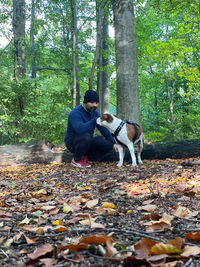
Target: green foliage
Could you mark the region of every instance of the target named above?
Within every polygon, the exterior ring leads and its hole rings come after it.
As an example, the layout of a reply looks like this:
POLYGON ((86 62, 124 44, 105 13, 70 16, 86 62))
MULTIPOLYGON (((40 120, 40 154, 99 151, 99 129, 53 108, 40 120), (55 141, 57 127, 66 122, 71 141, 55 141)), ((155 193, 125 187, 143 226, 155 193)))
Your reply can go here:
POLYGON ((200 85, 199 62, 199 39, 198 4, 186 1, 158 1, 147 1, 145 7, 138 4, 136 11, 138 50, 139 72, 140 95, 142 116, 142 122, 145 134, 147 140, 156 141, 175 139, 187 139, 198 138, 200 129, 199 112, 199 102, 200 98, 199 91, 200 85))
POLYGON ((54 79, 49 78, 45 80, 33 79, 24 79, 18 85, 14 81, 1 85, 1 108, 0 116, 1 126, 0 130, 1 136, 1 144, 10 143, 16 143, 37 140, 50 140, 55 143, 62 143, 66 129, 66 123, 68 114, 70 110, 70 97, 67 89, 60 78, 54 79), (23 117, 20 113, 18 97, 21 96, 24 102, 23 117))
MULTIPOLYGON (((199 92, 200 84, 199 61, 200 63, 199 53, 200 49, 199 14, 197 1, 179 0, 136 0, 135 5, 135 12, 137 36, 139 81, 142 123, 146 141, 166 141, 170 139, 178 140, 199 138, 200 126, 200 96, 199 92)), ((16 84, 13 78, 14 60, 13 45, 11 41, 8 46, 0 49, 0 144, 10 144, 38 140, 47 139, 55 143, 63 143, 67 122, 67 117, 71 109, 72 100, 71 96, 72 80, 72 50, 71 27, 71 15, 70 2, 61 0, 44 1, 36 0, 36 17, 34 25, 34 33, 35 41, 34 48, 30 46, 30 39, 28 26, 26 37, 26 54, 27 78, 16 84), (31 65, 34 56, 37 68, 37 79, 31 79, 31 65), (24 107, 19 106, 21 100, 24 107)), ((79 69, 81 97, 88 88, 88 82, 95 50, 95 4, 84 1, 77 1, 78 37, 77 52, 79 56, 79 69)), ((102 54, 109 58, 109 65, 106 69, 110 77, 110 106, 111 112, 115 113, 116 107, 116 88, 114 39, 108 39, 109 53, 102 50, 102 54)), ((0 36, 11 38, 11 29, 5 27, 11 23, 12 0, 2 0, 2 10, 0 17, 2 23, 0 27, 0 36)), ((27 18, 29 21, 31 6, 28 2, 27 18)), ((107 1, 108 7, 107 11, 111 13, 111 1, 107 1)), ((97 78, 95 74, 93 85, 95 90, 97 78)), ((109 21, 112 25, 112 15, 109 21)))

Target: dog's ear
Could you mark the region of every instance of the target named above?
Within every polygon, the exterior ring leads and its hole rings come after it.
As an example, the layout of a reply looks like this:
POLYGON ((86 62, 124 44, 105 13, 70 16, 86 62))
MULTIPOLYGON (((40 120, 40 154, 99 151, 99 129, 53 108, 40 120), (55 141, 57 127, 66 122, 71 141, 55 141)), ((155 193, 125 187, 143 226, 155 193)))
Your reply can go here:
POLYGON ((111 123, 113 120, 113 118, 111 114, 107 113, 106 113, 102 115, 102 120, 104 120, 108 122, 109 123, 111 123))
POLYGON ((110 123, 113 121, 113 116, 111 114, 107 113, 106 116, 106 120, 109 124, 110 123))

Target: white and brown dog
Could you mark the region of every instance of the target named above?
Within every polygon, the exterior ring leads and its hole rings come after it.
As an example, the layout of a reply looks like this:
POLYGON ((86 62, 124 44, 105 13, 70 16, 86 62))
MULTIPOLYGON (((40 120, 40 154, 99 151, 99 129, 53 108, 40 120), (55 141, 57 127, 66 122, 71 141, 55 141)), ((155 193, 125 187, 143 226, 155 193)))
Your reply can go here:
POLYGON ((128 147, 131 156, 132 162, 132 166, 137 166, 136 159, 134 148, 134 144, 138 145, 137 157, 139 165, 140 164, 142 164, 141 155, 143 148, 144 139, 141 127, 137 124, 129 121, 123 121, 113 115, 105 113, 100 117, 99 117, 96 122, 100 125, 105 127, 108 128, 114 137, 116 141, 119 153, 119 161, 117 165, 119 167, 123 166, 123 162, 125 154, 125 148, 128 147))

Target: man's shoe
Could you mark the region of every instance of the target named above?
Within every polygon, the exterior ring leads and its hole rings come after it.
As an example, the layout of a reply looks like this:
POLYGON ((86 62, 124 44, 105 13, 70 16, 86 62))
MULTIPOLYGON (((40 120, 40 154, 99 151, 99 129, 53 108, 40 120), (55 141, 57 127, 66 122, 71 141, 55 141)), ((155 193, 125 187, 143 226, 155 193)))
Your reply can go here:
POLYGON ((76 167, 83 168, 87 167, 91 167, 91 165, 86 162, 85 159, 81 158, 79 161, 75 161, 74 158, 73 158, 71 162, 71 166, 72 165, 76 167))

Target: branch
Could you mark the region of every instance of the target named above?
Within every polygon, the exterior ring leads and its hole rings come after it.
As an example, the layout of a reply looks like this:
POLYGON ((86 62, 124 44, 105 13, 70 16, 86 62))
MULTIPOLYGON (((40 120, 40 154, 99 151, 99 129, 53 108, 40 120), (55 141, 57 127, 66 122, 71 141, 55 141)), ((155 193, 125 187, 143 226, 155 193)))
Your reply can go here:
POLYGON ((47 67, 36 68, 36 71, 48 70, 57 71, 63 71, 67 72, 67 69, 56 68, 49 66, 47 67))

